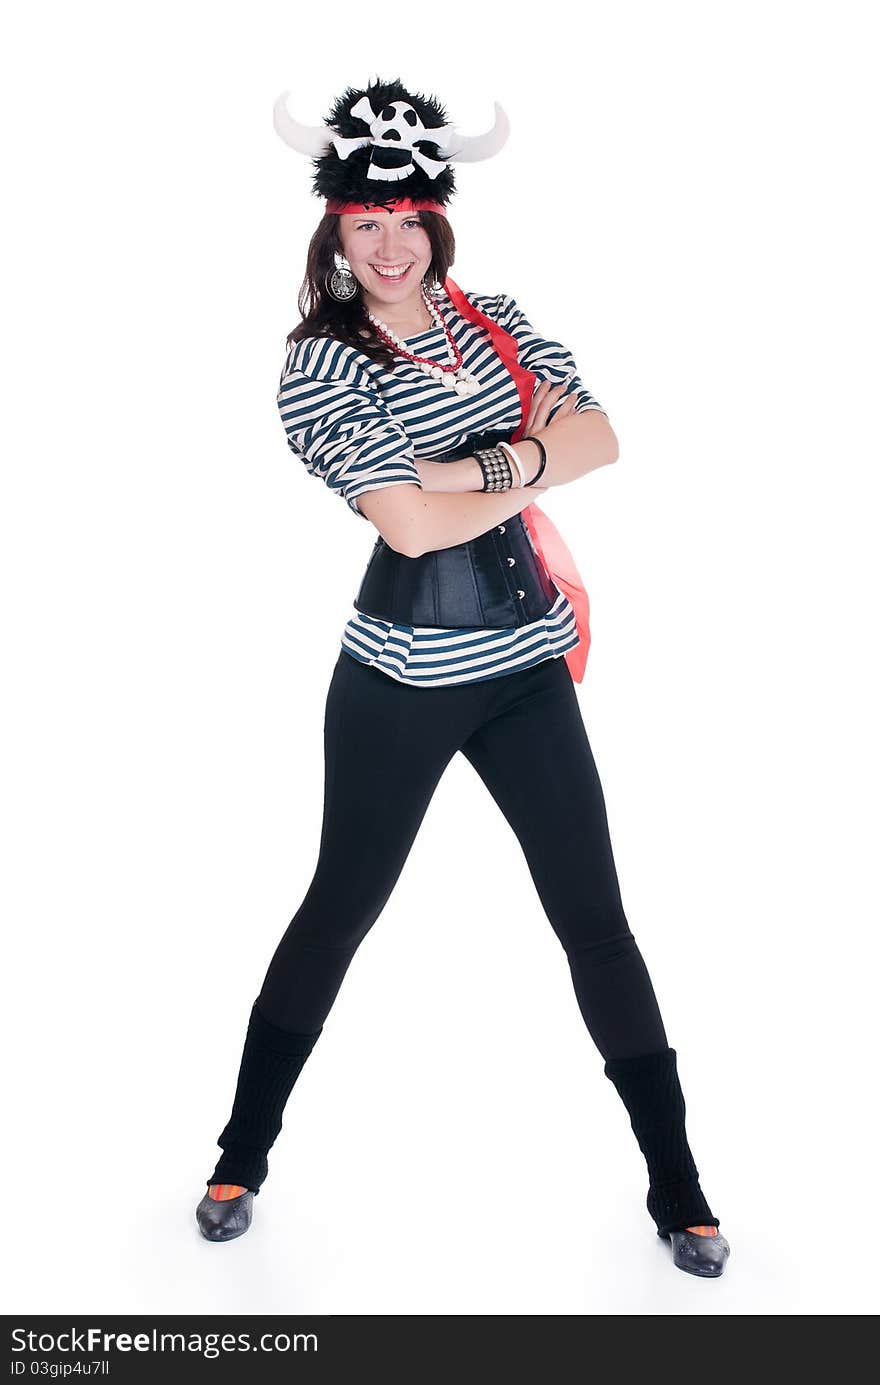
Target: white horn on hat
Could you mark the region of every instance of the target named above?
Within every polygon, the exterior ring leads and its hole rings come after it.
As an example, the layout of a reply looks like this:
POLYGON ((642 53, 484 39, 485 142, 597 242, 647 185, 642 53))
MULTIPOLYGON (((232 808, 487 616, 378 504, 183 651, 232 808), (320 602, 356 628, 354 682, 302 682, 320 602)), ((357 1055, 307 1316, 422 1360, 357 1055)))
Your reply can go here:
POLYGON ((446 157, 458 163, 480 161, 493 156, 501 149, 508 137, 510 129, 508 117, 499 102, 494 102, 494 110, 495 114, 493 127, 482 135, 468 136, 457 133, 449 137, 446 143, 438 145, 446 157))
POLYGON ((309 126, 300 123, 293 119, 287 107, 286 99, 290 92, 285 91, 276 100, 273 111, 273 121, 275 130, 285 143, 302 154, 317 158, 327 152, 333 139, 333 132, 327 125, 309 126))

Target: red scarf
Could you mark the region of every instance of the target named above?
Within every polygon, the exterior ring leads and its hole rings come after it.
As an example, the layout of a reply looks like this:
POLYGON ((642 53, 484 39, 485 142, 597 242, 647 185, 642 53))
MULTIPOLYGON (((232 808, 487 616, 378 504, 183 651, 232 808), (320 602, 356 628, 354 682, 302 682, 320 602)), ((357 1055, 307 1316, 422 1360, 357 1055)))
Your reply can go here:
MULTIPOLYGON (((579 643, 564 655, 574 682, 582 683, 590 642, 588 596, 571 554, 549 517, 534 503, 520 512, 538 555, 556 586, 570 601, 575 613, 579 643)), ((513 444, 524 436, 533 393, 538 377, 518 363, 518 343, 514 337, 474 306, 459 287, 447 275, 443 286, 460 314, 487 331, 498 354, 514 379, 521 402, 522 415, 520 424, 510 439, 513 444)))

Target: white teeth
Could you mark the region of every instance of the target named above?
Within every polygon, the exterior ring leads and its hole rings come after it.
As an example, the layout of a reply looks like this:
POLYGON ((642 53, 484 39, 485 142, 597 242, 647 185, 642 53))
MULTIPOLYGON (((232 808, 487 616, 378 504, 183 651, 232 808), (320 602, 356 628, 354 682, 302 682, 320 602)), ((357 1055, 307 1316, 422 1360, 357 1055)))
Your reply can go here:
POLYGON ((375 271, 384 277, 402 277, 407 271, 410 266, 408 265, 401 266, 394 269, 370 265, 375 271))

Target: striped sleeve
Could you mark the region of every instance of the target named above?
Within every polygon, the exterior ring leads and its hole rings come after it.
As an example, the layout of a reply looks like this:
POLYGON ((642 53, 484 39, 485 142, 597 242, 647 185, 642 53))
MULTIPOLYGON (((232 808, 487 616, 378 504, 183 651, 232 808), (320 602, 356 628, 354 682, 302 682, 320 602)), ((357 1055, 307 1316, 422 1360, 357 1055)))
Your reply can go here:
POLYGON ((366 519, 357 505, 357 497, 371 490, 404 483, 421 486, 410 440, 402 424, 391 414, 360 355, 353 348, 334 339, 312 337, 295 344, 288 355, 279 383, 277 402, 290 449, 302 460, 310 474, 320 477, 357 514, 366 519))
MULTIPOLYGON (((548 380, 553 384, 567 382, 569 387, 566 393, 576 392, 577 398, 574 412, 597 410, 607 414, 605 409, 583 384, 571 352, 559 342, 540 337, 513 298, 502 293, 497 300, 499 305, 497 321, 517 339, 519 347, 518 360, 529 370, 533 371, 539 378, 548 380)), ((555 410, 551 410, 547 420, 552 419, 555 410)))

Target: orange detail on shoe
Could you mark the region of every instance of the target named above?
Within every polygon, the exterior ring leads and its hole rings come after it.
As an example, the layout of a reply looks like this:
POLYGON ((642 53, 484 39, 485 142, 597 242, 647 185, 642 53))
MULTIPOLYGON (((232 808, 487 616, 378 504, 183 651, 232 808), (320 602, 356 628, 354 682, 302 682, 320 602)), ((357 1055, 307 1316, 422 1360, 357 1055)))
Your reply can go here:
POLYGON ((246 1187, 239 1185, 218 1184, 214 1185, 210 1185, 208 1189, 209 1196, 214 1200, 228 1200, 238 1196, 247 1191, 246 1187))
POLYGON ((685 1228, 689 1231, 706 1236, 713 1236, 718 1234, 718 1230, 716 1227, 709 1225, 699 1225, 685 1228))

